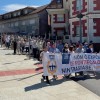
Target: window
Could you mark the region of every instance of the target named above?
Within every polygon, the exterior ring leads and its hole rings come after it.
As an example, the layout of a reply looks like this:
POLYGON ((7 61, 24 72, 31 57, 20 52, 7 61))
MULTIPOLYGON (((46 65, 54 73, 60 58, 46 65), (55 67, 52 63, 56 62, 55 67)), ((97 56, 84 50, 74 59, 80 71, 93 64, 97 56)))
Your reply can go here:
POLYGON ((7 19, 8 19, 9 15, 5 15, 4 18, 7 19))
POLYGON ((15 26, 18 26, 18 22, 15 22, 15 26))
POLYGON ((58 36, 63 36, 64 30, 58 30, 57 32, 58 36))
POLYGON ((13 16, 16 17, 16 13, 14 13, 13 16))
POLYGON ((76 10, 78 11, 83 9, 83 0, 76 0, 76 10))
POLYGON ((2 29, 3 28, 6 26, 2 25, 2 29))
POLYGON ((15 26, 13 25, 15 24, 11 23, 11 27, 15 26))
POLYGON ((25 32, 26 31, 26 27, 24 26, 21 27, 21 32, 25 32))
POLYGON ((57 3, 61 3, 61 0, 57 0, 57 3))
POLYGON ((8 27, 10 27, 10 23, 9 22, 8 27))
POLYGON ((11 18, 11 14, 9 14, 8 17, 11 18))
POLYGON ((27 14, 28 12, 28 10, 25 10, 24 13, 27 14))
POLYGON ((59 22, 63 22, 64 20, 64 15, 63 14, 61 15, 57 15, 57 21, 59 22))
POLYGON ((22 21, 22 25, 25 25, 25 21, 22 21))
POLYGON ((18 12, 18 15, 20 15, 20 12, 18 12))
MULTIPOLYGON (((80 25, 76 26, 76 36, 79 37, 80 35, 80 26, 78 26, 80 25)), ((83 35, 83 26, 81 26, 82 32, 83 35)))
POLYGON ((35 24, 35 20, 33 19, 31 19, 30 22, 30 24, 35 24))

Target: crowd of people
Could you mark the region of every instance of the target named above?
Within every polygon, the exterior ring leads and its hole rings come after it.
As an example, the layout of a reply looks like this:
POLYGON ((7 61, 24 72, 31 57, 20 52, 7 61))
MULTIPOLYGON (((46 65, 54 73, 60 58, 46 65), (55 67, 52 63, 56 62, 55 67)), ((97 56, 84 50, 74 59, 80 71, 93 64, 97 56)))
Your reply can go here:
MULTIPOLYGON (((81 43, 80 42, 74 43, 69 43, 69 44, 65 42, 64 44, 62 41, 63 40, 57 40, 55 41, 51 40, 47 40, 43 38, 39 37, 32 37, 28 38, 27 36, 16 36, 16 37, 13 35, 6 35, 2 40, 4 45, 9 49, 10 48, 14 49, 14 54, 31 54, 32 56, 40 61, 42 61, 43 55, 44 52, 53 53, 92 53, 96 52, 94 50, 92 41, 88 44, 87 42, 81 43)), ((44 80, 45 78, 46 80, 46 82, 50 84, 48 76, 42 76, 44 80)), ((84 73, 83 72, 79 72, 79 75, 84 76, 84 73)), ((68 78, 69 76, 70 78, 70 75, 66 75, 68 76, 64 75, 68 78)), ((52 77, 57 78, 55 75, 52 77)), ((77 73, 75 73, 75 76, 77 76, 77 73)))
MULTIPOLYGON (((45 50, 41 53, 40 57, 43 58, 43 54, 44 52, 51 53, 94 53, 93 43, 91 42, 88 44, 87 42, 81 43, 77 42, 79 43, 71 43, 73 44, 69 43, 71 44, 66 43, 62 43, 61 39, 60 41, 52 42, 48 42, 44 45, 43 50, 45 50)), ((49 85, 50 83, 48 76, 43 76, 45 75, 41 76, 44 78, 42 79, 46 79, 46 81, 49 85)), ((75 73, 75 78, 77 75, 78 73, 79 75, 84 77, 84 74, 82 70, 81 72, 77 73, 75 73)), ((65 75, 66 78, 69 78, 70 77, 70 73, 69 75, 65 75)), ((54 75, 53 77, 56 78, 58 77, 54 75)))
POLYGON ((10 48, 14 50, 14 54, 27 54, 31 53, 29 54, 35 56, 33 57, 39 59, 39 55, 42 50, 43 45, 44 41, 44 39, 39 37, 35 37, 21 36, 7 35, 5 35, 2 40, 3 45, 8 49, 10 49, 10 48))

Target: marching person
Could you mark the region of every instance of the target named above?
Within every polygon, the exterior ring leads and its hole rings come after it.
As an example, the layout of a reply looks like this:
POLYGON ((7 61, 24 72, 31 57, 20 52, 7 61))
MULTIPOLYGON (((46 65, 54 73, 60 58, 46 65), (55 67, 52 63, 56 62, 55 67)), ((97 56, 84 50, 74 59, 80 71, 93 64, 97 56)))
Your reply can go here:
MULTIPOLYGON (((47 46, 46 46, 42 48, 44 49, 43 50, 40 55, 40 59, 42 60, 42 64, 43 62, 44 53, 49 53, 47 46)), ((43 79, 45 80, 46 78, 46 81, 49 85, 50 83, 48 76, 46 76, 42 75, 43 79)))
MULTIPOLYGON (((52 53, 60 53, 59 49, 56 47, 56 43, 52 43, 50 49, 49 47, 49 52, 52 53)), ((57 79, 57 75, 53 75, 53 78, 56 79, 57 79)))
POLYGON ((63 53, 68 53, 69 51, 68 44, 66 42, 63 49, 63 53))
POLYGON ((17 42, 17 53, 20 54, 21 46, 21 41, 19 39, 17 42))
POLYGON ((15 38, 14 40, 13 46, 14 50, 14 56, 16 53, 17 47, 17 43, 15 38))
MULTIPOLYGON (((83 44, 80 43, 78 48, 76 49, 75 53, 84 53, 85 51, 83 48, 83 44)), ((82 76, 84 76, 83 71, 81 71, 78 73, 82 76)), ((75 76, 77 76, 77 73, 75 73, 75 76)))
POLYGON ((89 44, 87 50, 86 48, 86 53, 93 53, 94 52, 93 48, 93 44, 91 44, 93 43, 89 44))
POLYGON ((9 50, 10 44, 10 35, 9 35, 7 36, 6 37, 6 41, 5 39, 6 43, 6 46, 9 50))
POLYGON ((27 53, 29 53, 29 41, 27 39, 25 44, 26 52, 27 53))
POLYGON ((49 47, 49 52, 54 53, 60 53, 59 49, 56 47, 56 43, 52 43, 50 49, 49 47))
POLYGON ((23 54, 25 47, 25 43, 24 39, 21 39, 21 45, 20 43, 21 49, 21 53, 23 54))

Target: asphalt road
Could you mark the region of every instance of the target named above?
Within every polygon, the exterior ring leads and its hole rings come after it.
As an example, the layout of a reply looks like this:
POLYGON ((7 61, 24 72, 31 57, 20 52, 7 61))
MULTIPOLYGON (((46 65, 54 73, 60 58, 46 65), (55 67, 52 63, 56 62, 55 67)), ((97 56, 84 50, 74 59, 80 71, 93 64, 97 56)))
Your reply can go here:
POLYGON ((99 96, 100 96, 100 72, 96 72, 96 77, 93 72, 87 72, 86 71, 85 76, 83 79, 82 77, 78 78, 72 77, 71 79, 75 81, 84 87, 91 91, 99 96), (86 75, 87 74, 89 75, 86 75))

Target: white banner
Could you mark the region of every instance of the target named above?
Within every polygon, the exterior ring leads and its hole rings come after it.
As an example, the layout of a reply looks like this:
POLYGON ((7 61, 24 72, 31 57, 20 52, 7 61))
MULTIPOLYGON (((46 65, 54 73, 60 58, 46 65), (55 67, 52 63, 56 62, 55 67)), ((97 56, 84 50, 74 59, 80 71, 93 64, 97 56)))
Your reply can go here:
POLYGON ((45 76, 54 75, 61 75, 73 73, 83 71, 100 71, 100 54, 93 54, 79 53, 80 54, 76 53, 69 54, 67 53, 62 54, 60 53, 54 53, 56 54, 50 53, 44 53, 43 60, 44 74, 45 76))

